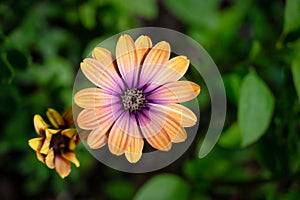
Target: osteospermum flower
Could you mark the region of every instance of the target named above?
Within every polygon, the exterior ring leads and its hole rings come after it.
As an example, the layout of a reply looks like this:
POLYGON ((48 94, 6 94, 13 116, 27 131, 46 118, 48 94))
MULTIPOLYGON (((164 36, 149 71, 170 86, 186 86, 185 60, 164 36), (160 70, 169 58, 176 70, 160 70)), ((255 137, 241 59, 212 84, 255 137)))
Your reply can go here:
POLYGON ((70 162, 74 163, 78 168, 80 164, 76 157, 75 150, 76 145, 80 142, 80 139, 75 128, 71 128, 74 124, 72 112, 72 108, 70 108, 61 116, 56 110, 49 108, 46 114, 52 126, 48 125, 42 118, 40 115, 36 114, 34 117, 34 126, 37 133, 40 137, 28 140, 29 145, 32 149, 36 151, 37 158, 51 169, 55 168, 58 174, 63 178, 69 175, 71 171, 70 162))
POLYGON ((169 43, 162 41, 153 46, 151 39, 147 36, 142 35, 135 41, 127 34, 121 35, 116 45, 116 60, 110 51, 100 47, 96 47, 92 53, 92 58, 85 58, 81 64, 81 69, 84 74, 96 87, 83 89, 76 93, 74 97, 75 103, 84 109, 77 117, 78 126, 82 129, 87 130, 91 130, 87 138, 87 143, 91 148, 96 149, 108 144, 110 152, 116 155, 120 155, 124 153, 129 162, 134 163, 138 161, 141 157, 144 144, 144 139, 153 147, 159 150, 166 151, 170 150, 172 143, 183 142, 187 138, 187 134, 184 128, 192 126, 196 123, 197 119, 195 115, 192 111, 178 103, 191 100, 199 94, 201 88, 196 84, 189 81, 177 81, 184 75, 188 68, 189 64, 189 60, 184 56, 179 56, 169 59, 171 50, 169 43))

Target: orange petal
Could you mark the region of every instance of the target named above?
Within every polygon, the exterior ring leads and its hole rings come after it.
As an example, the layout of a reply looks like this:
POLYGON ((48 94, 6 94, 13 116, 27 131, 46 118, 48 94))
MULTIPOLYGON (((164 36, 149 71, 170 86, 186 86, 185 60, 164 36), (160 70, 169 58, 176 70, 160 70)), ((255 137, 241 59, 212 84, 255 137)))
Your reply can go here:
POLYGON ((87 140, 87 144, 88 144, 90 148, 95 149, 97 149, 103 147, 107 142, 107 135, 106 137, 107 130, 103 130, 101 129, 103 128, 99 127, 95 129, 91 131, 91 132, 88 136, 87 140))
POLYGON ((186 56, 178 56, 173 58, 164 64, 164 66, 161 66, 158 72, 159 73, 156 73, 152 81, 153 82, 157 84, 155 85, 162 85, 168 82, 171 82, 179 80, 186 72, 190 63, 186 56))
POLYGON ((164 151, 169 151, 171 149, 172 145, 171 140, 168 134, 164 131, 163 131, 161 132, 160 132, 155 135, 150 137, 146 137, 147 142, 153 147, 159 150, 164 151))
POLYGON ((112 64, 108 66, 95 59, 89 58, 85 58, 87 59, 84 59, 80 66, 81 66, 81 69, 84 74, 93 84, 106 90, 121 94, 125 87, 120 77, 116 71, 113 62, 112 64))
POLYGON ((71 170, 70 164, 69 161, 64 158, 60 155, 56 155, 55 158, 55 168, 57 172, 63 179, 70 174, 71 170))
POLYGON ((168 134, 163 128, 163 126, 166 120, 166 116, 158 116, 157 113, 153 112, 150 107, 149 113, 144 115, 138 115, 138 119, 140 126, 141 131, 143 135, 149 144, 153 147, 160 150, 166 151, 170 150, 171 146, 171 140, 168 134))
POLYGON ((34 120, 33 118, 34 124, 34 125, 36 132, 37 133, 42 136, 45 136, 45 129, 50 127, 43 119, 40 115, 36 114, 35 116, 34 114, 34 120))
POLYGON ((102 107, 95 109, 85 109, 78 115, 77 122, 79 127, 86 130, 90 130, 95 128, 98 127, 102 127, 102 129, 107 128, 105 127, 110 127, 115 120, 119 117, 122 111, 121 105, 116 105, 112 106, 102 107))
POLYGON ((120 155, 126 151, 130 142, 131 136, 138 136, 139 134, 135 119, 130 116, 129 112, 124 112, 117 120, 113 126, 109 134, 108 141, 108 145, 109 149, 112 153, 116 155, 120 155))
POLYGON ((130 36, 126 34, 122 35, 121 35, 116 45, 116 59, 118 66, 118 68, 123 78, 127 84, 129 88, 132 88, 135 83, 136 83, 137 75, 138 62, 136 53, 135 49, 135 45, 134 42, 130 36))
POLYGON ((96 49, 95 47, 92 53, 92 56, 102 64, 105 66, 107 66, 111 65, 114 61, 116 59, 114 59, 112 54, 111 53, 111 52, 104 48, 100 47, 96 47, 96 49))
POLYGON ((93 108, 103 106, 107 106, 120 102, 120 98, 116 96, 110 92, 103 89, 97 88, 87 88, 81 90, 75 94, 74 99, 75 103, 79 106, 83 108, 93 108))
MULTIPOLYGON (((58 129, 46 129, 46 133, 49 132, 49 134, 56 134, 60 132, 62 130, 58 129)), ((47 133, 46 136, 47 138, 47 133)))
POLYGON ((48 130, 50 129, 46 129, 46 137, 42 146, 42 147, 40 151, 40 153, 45 154, 47 154, 50 148, 51 138, 52 140, 52 135, 50 131, 48 130))
POLYGON ((172 118, 173 120, 174 121, 180 124, 181 126, 186 127, 190 127, 195 125, 197 121, 197 117, 196 116, 191 110, 186 107, 179 104, 172 103, 172 104, 163 105, 161 104, 149 104, 154 107, 155 107, 157 112, 163 112, 168 116, 172 118))
POLYGON ((130 163, 134 163, 138 162, 142 155, 143 145, 144 147, 144 142, 143 138, 139 137, 132 137, 130 144, 128 146, 127 150, 125 151, 125 155, 127 159, 130 163))
POLYGON ((76 141, 74 139, 70 139, 69 144, 69 150, 71 150, 71 151, 75 150, 76 146, 76 141))
POLYGON ((72 106, 66 110, 62 117, 63 117, 64 121, 68 127, 70 127, 74 125, 74 122, 72 108, 73 108, 72 106))
POLYGON ((48 109, 46 114, 49 120, 55 128, 57 128, 64 127, 65 125, 65 123, 61 115, 55 110, 51 108, 48 109))
POLYGON ((159 124, 162 128, 162 132, 166 132, 169 136, 172 142, 176 142, 176 143, 185 141, 187 137, 186 131, 185 130, 182 126, 185 117, 182 113, 181 109, 185 107, 178 104, 163 106, 165 105, 153 104, 148 104, 153 117, 154 115, 159 124))
POLYGON ((65 129, 61 131, 61 134, 66 136, 70 138, 74 137, 77 133, 77 130, 74 128, 68 128, 70 129, 65 129))
POLYGON ((76 155, 75 152, 71 151, 73 152, 67 152, 62 154, 62 155, 65 159, 70 161, 75 164, 76 167, 79 167, 80 165, 80 164, 77 158, 76 159, 76 155))
POLYGON ((41 148, 43 140, 43 138, 32 138, 34 139, 30 139, 28 142, 29 146, 35 151, 39 150, 41 148))
POLYGON ((142 35, 140 37, 136 39, 135 44, 136 47, 137 61, 139 67, 141 66, 147 54, 151 48, 152 47, 152 43, 151 39, 148 36, 142 35))
POLYGON ((193 82, 187 81, 176 81, 174 82, 170 82, 160 87, 147 96, 147 99, 159 104, 160 103, 164 104, 165 103, 174 103, 185 102, 194 99, 200 92, 200 86, 199 86, 193 82))
POLYGON ((177 143, 183 142, 187 139, 187 135, 186 130, 182 127, 180 126, 178 131, 176 132, 172 132, 177 134, 172 135, 170 133, 169 135, 172 139, 171 138, 172 142, 177 143))
POLYGON ((170 138, 172 142, 182 142, 186 140, 187 136, 187 135, 183 127, 179 124, 173 121, 171 117, 168 117, 166 121, 165 122, 163 129, 168 135, 170 138))
POLYGON ((36 155, 39 161, 40 161, 45 164, 45 156, 40 153, 41 152, 36 151, 36 155))
POLYGON ((168 42, 163 41, 158 43, 150 50, 145 59, 143 65, 141 69, 140 80, 139 86, 141 87, 148 83, 152 80, 159 70, 168 60, 170 56, 170 46, 168 42))
POLYGON ((125 150, 121 149, 110 142, 108 140, 108 147, 110 152, 115 155, 119 156, 123 154, 125 152, 123 151, 125 150))
POLYGON ((99 124, 97 120, 96 113, 94 109, 84 109, 84 110, 80 112, 77 118, 77 122, 79 127, 82 129, 89 130, 91 130, 97 127, 99 124))
POLYGON ((45 159, 45 162, 47 166, 51 169, 53 169, 55 167, 54 162, 55 157, 54 155, 54 151, 52 147, 51 150, 50 148, 45 159))

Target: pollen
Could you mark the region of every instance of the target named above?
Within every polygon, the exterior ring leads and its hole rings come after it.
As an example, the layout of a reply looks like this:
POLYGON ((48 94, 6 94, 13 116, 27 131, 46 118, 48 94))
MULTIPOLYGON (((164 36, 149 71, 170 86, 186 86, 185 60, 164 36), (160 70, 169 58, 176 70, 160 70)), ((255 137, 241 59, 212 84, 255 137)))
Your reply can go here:
POLYGON ((122 101, 124 109, 126 110, 130 110, 130 112, 135 112, 133 111, 142 110, 140 109, 146 106, 146 100, 145 96, 142 91, 137 89, 138 88, 134 88, 132 89, 128 89, 125 91, 123 96, 121 96, 122 101))

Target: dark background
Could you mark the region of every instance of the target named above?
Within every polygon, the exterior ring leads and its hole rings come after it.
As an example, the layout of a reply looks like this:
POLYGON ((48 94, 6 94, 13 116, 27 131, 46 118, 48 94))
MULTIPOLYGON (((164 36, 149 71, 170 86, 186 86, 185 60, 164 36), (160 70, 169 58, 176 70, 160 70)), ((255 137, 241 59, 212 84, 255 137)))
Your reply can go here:
MULTIPOLYGON (((213 0, 209 1, 199 0, 98 0, 32 1, 1 0, 0 6, 0 199, 134 199, 202 199, 300 199, 300 145, 299 141, 300 87, 300 4, 298 0, 283 1, 253 0, 213 0), (33 116, 38 113, 44 117, 48 106, 62 112, 72 104, 72 92, 73 82, 81 60, 87 55, 94 46, 106 38, 125 30, 144 26, 155 26, 173 29, 186 34, 198 41, 209 53, 220 70, 225 84, 228 103, 225 129, 218 144, 206 158, 199 159, 197 155, 210 118, 210 108, 209 95, 205 89, 205 83, 201 83, 202 91, 198 98, 201 110, 201 124, 197 138, 187 152, 178 160, 169 166, 156 172, 141 174, 134 174, 119 172, 100 163, 90 155, 81 144, 75 149, 81 165, 78 169, 72 165, 71 175, 62 181, 58 175, 36 159, 34 151, 28 146, 27 141, 37 136, 33 127, 33 116), (242 106, 248 102, 251 107, 249 111, 242 106), (255 77, 249 81, 249 76, 255 77)), ((193 78, 193 72, 189 71, 189 75, 193 78)))

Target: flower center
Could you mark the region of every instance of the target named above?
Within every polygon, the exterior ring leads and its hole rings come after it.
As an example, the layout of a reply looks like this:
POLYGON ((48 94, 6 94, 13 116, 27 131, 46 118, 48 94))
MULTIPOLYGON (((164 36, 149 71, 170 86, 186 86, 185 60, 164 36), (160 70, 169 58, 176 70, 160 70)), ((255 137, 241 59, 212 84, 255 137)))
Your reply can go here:
POLYGON ((66 137, 68 136, 62 135, 59 133, 56 134, 54 134, 53 133, 51 142, 50 146, 54 148, 53 149, 56 155, 57 154, 63 153, 68 151, 69 147, 70 138, 66 137))
POLYGON ((124 109, 126 110, 130 110, 132 112, 138 110, 139 110, 144 107, 145 107, 146 100, 145 99, 145 95, 141 92, 143 91, 136 89, 138 88, 134 88, 132 89, 128 89, 125 91, 123 96, 121 96, 124 109))

